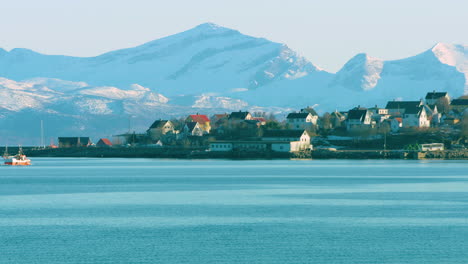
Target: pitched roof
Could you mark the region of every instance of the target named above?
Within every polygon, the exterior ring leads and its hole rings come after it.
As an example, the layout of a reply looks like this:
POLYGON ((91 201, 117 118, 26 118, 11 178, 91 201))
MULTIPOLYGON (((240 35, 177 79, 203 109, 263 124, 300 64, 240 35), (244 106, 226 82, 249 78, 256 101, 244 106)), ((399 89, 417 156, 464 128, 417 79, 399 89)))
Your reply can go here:
POLYGON ((249 113, 250 112, 244 112, 241 111, 237 112, 233 112, 229 115, 229 119, 245 119, 249 113))
POLYGON ((310 114, 308 113, 290 113, 289 115, 288 113, 287 119, 303 119, 308 118, 306 117, 310 114))
POLYGON ((319 116, 318 115, 314 108, 310 107, 306 107, 308 108, 301 109, 301 111, 299 112, 305 113, 309 113, 315 116, 319 116))
POLYGON ((405 114, 414 114, 419 116, 422 111, 424 108, 424 106, 413 106, 415 107, 410 107, 406 108, 405 114))
POLYGON ((225 118, 229 116, 228 114, 216 114, 213 116, 214 118, 219 120, 220 119, 225 118))
POLYGON ((190 115, 189 117, 195 122, 197 122, 203 124, 211 121, 210 120, 206 115, 201 115, 197 114, 195 115, 190 115))
POLYGON ((150 129, 156 128, 160 128, 164 126, 168 121, 169 120, 156 120, 150 127, 150 129))
POLYGON ((348 119, 352 119, 359 120, 363 121, 364 120, 368 110, 366 109, 353 109, 348 112, 348 119))
POLYGON ((300 138, 304 132, 304 130, 265 130, 263 133, 263 137, 266 138, 270 137, 271 138, 300 138))
POLYGON ((460 106, 467 106, 468 104, 468 99, 454 99, 453 101, 452 99, 451 105, 460 106))
POLYGON ((340 119, 344 119, 346 118, 341 112, 335 111, 330 114, 333 118, 334 117, 340 119))
POLYGON ((96 145, 99 145, 97 146, 101 145, 112 146, 112 144, 110 140, 106 138, 101 138, 96 145))
POLYGON ((446 96, 447 94, 447 92, 430 92, 426 95, 425 99, 438 99, 446 96))
POLYGON ((420 106, 421 105, 421 101, 389 101, 386 106, 386 109, 404 109, 412 107, 420 106))
POLYGON ((195 122, 188 122, 185 124, 190 132, 193 131, 193 130, 197 125, 199 123, 195 122))

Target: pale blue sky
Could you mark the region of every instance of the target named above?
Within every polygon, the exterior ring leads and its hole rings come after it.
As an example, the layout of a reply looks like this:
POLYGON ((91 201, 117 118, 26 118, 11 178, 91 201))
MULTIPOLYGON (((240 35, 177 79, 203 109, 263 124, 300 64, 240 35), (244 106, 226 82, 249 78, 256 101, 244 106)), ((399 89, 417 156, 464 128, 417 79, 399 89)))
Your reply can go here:
POLYGON ((183 1, 135 0, 131 1, 113 0, 0 0, 0 47, 8 50, 17 47, 27 48, 49 54, 60 54, 82 56, 93 56, 107 51, 134 46, 188 29, 204 22, 211 22, 227 27, 237 29, 246 34, 267 38, 273 41, 285 43, 306 57, 316 65, 330 71, 336 71, 349 59, 357 53, 365 52, 372 56, 387 59, 397 59, 414 55, 428 49, 437 42, 468 44, 468 1, 464 0, 386 0, 356 0, 352 1, 324 0, 292 0, 286 1, 268 0, 203 0, 183 1))

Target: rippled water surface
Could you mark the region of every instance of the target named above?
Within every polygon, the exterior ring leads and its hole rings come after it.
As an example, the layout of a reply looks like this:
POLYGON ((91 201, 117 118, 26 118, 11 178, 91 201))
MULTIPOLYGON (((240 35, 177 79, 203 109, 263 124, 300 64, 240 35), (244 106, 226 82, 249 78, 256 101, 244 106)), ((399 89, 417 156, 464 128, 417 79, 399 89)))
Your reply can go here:
POLYGON ((34 158, 32 167, 0 167, 0 263, 198 263, 468 263, 468 161, 260 161, 116 159, 84 159, 34 158))

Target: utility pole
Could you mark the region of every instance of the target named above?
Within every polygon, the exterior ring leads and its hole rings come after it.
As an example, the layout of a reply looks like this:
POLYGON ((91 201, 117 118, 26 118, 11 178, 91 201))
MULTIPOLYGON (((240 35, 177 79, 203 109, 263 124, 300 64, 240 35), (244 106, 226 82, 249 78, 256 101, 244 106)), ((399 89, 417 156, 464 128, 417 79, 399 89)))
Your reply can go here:
POLYGON ((41 135, 40 146, 41 148, 45 148, 44 135, 44 131, 43 120, 40 120, 41 135))
POLYGON ((386 136, 387 132, 385 130, 384 135, 384 151, 386 151, 386 136))

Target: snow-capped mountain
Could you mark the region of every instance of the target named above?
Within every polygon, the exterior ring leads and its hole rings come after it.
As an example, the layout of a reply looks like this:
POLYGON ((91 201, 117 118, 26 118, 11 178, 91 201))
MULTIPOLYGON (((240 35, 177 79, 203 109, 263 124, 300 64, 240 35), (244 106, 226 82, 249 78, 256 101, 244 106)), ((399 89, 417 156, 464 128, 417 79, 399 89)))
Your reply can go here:
POLYGON ((153 89, 157 89, 167 95, 190 94, 194 95, 204 93, 223 92, 236 88, 254 88, 264 86, 277 80, 301 78, 309 74, 320 70, 304 58, 300 56, 283 44, 272 42, 268 40, 244 35, 237 31, 219 26, 211 23, 206 23, 184 32, 157 40, 132 48, 119 50, 107 53, 94 57, 83 58, 40 54, 30 50, 22 49, 14 49, 9 52, 0 52, 0 76, 16 80, 20 80, 39 77, 55 78, 73 81, 83 81, 96 86, 108 85, 122 87, 137 83, 153 89))

